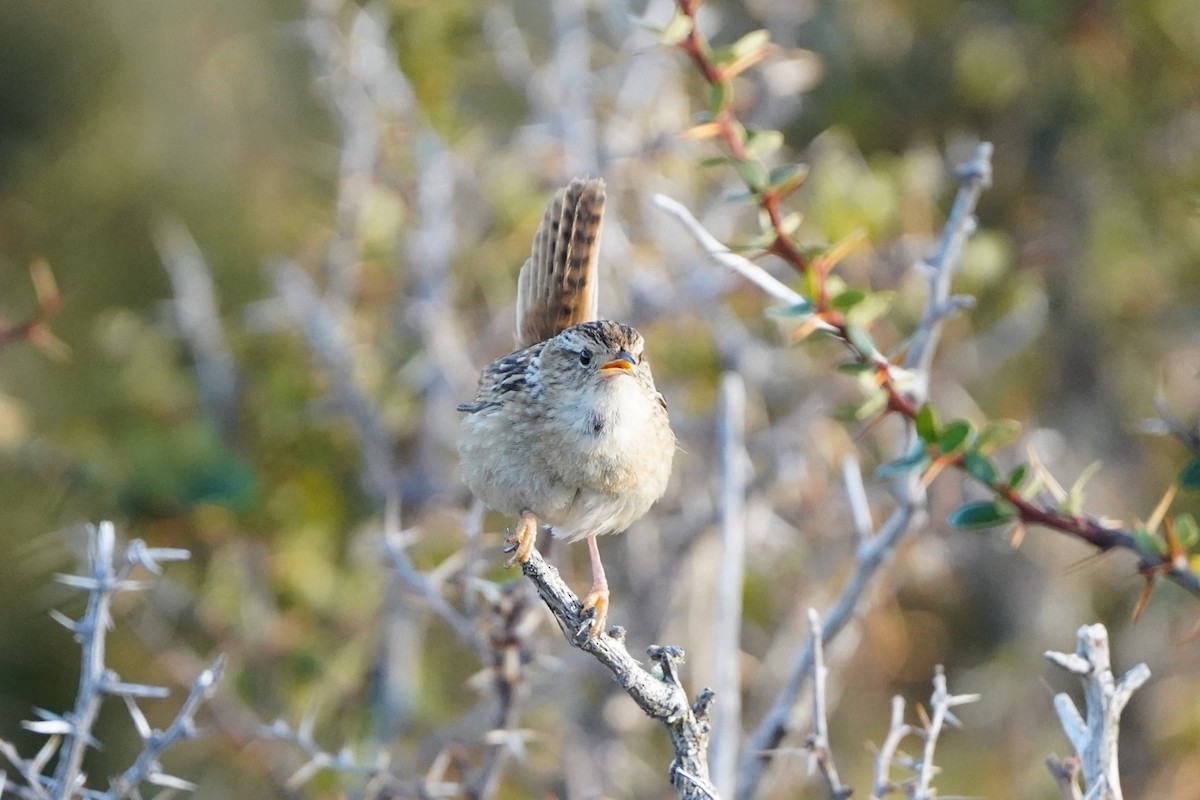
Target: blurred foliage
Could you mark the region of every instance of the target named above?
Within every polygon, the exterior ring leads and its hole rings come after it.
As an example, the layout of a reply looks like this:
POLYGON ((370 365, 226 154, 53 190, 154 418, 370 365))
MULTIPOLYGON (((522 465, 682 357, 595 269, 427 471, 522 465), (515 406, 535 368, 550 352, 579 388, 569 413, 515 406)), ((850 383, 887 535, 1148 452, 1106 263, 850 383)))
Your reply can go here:
MULTIPOLYGON (((340 131, 316 84, 299 3, 10 0, 0 8, 0 314, 18 320, 35 304, 27 266, 39 257, 51 263, 66 304, 51 326, 73 354, 62 364, 19 342, 0 351, 0 549, 15 568, 0 587, 0 734, 31 752, 34 739, 17 726, 32 707, 69 707, 77 653, 44 613, 67 602, 48 577, 72 564, 72 525, 113 518, 124 535, 194 550, 175 599, 160 598, 167 638, 117 637, 114 663, 149 680, 185 681, 153 647, 230 651, 237 670, 230 688, 265 721, 317 710, 328 746, 393 733, 369 709, 384 690, 377 666, 388 635, 394 599, 377 548, 379 501, 365 488, 358 435, 330 398, 330 382, 293 326, 272 323, 272 261, 290 257, 324 281, 325 252, 337 230, 340 131), (192 232, 210 269, 240 384, 232 427, 203 405, 187 344, 177 333, 154 231, 177 218, 192 232)), ((1177 443, 1134 436, 1159 386, 1185 420, 1200 409, 1200 17, 1189 0, 1094 2, 851 0, 840 2, 747 1, 706 6, 712 39, 727 43, 764 24, 788 57, 736 80, 734 101, 748 122, 783 131, 782 153, 812 170, 792 202, 804 241, 823 247, 863 229, 872 243, 838 267, 847 285, 897 293, 881 340, 899 341, 921 307, 920 281, 908 268, 939 229, 950 196, 948 171, 978 138, 995 142, 995 185, 985 196, 957 289, 978 296, 977 308, 950 329, 933 391, 947 420, 1018 419, 1052 454, 1066 486, 1097 457, 1106 465, 1088 488, 1092 512, 1142 520, 1183 469, 1185 489, 1197 472, 1177 443)), ((766 514, 748 566, 745 644, 766 687, 786 654, 770 647, 809 596, 796 574, 827 578, 847 553, 835 470, 850 436, 827 419, 832 406, 857 399, 853 378, 832 379, 833 349, 786 350, 756 291, 735 287, 715 310, 644 301, 666 284, 687 285, 712 267, 672 243, 642 201, 653 191, 717 200, 714 229, 736 243, 755 236, 751 213, 725 200, 737 177, 699 164, 712 148, 677 138, 706 103, 684 61, 629 25, 622 12, 670 17, 664 4, 588 8, 595 113, 606 122, 598 156, 626 236, 604 257, 628 287, 605 294, 604 305, 639 317, 688 451, 665 507, 680 536, 704 510, 712 469, 705 464, 717 370, 733 362, 760 374, 748 424, 766 514), (618 117, 640 86, 611 77, 633 68, 655 83, 636 120, 618 117), (768 344, 772 355, 731 343, 734 327, 768 344)), ((945 478, 933 498, 934 532, 923 532, 887 582, 889 599, 862 628, 861 658, 845 667, 833 744, 850 755, 878 736, 888 693, 925 697, 933 662, 947 662, 952 691, 982 691, 993 703, 970 732, 946 739, 944 794, 1054 797, 1040 764, 1045 751, 1065 748, 1034 678, 1042 649, 1068 649, 1076 627, 1096 616, 1117 627, 1138 601, 1130 564, 1067 571, 1085 552, 1049 537, 1013 555, 999 538, 945 533, 949 511, 974 499, 945 478)), ((555 59, 560 19, 543 2, 390 1, 390 37, 427 127, 465 167, 448 292, 476 366, 507 349, 514 279, 549 191, 573 168, 561 124, 538 117, 537 97, 565 103, 543 72, 525 88, 508 80, 496 52, 496 19, 513 19, 536 65, 555 59)), ((461 549, 465 491, 453 478, 451 451, 427 429, 439 416, 417 314, 406 301, 421 284, 409 246, 420 214, 419 127, 410 119, 387 129, 383 162, 353 236, 358 279, 348 326, 358 382, 380 409, 404 469, 440 464, 423 488, 406 482, 406 523, 422 525, 413 559, 428 570, 461 549)), ((1164 591, 1136 628, 1114 632, 1116 656, 1149 660, 1160 685, 1130 716, 1127 779, 1151 796, 1183 796, 1200 738, 1194 695, 1197 645, 1172 638, 1195 617, 1195 600, 1164 591)), ((405 764, 427 765, 446 739, 478 740, 479 666, 454 639, 422 629, 405 707, 396 713, 405 764)), ((620 796, 659 796, 665 746, 590 672, 585 723, 627 736, 638 759, 605 790, 620 796)), ((184 754, 183 775, 231 763, 245 779, 202 778, 203 797, 284 795, 256 755, 222 739, 184 754)), ((568 793, 551 743, 567 735, 546 704, 529 708, 531 774, 507 790, 568 793)), ((634 637, 678 637, 693 655, 698 578, 679 587, 657 628, 634 637)), ((633 610, 642 584, 674 569, 606 542, 633 610)), ((133 745, 127 728, 91 759, 111 772, 133 745)), ((1176 524, 1194 539, 1197 492, 1183 493, 1176 524)), ((860 442, 871 468, 893 459, 887 438, 860 442)), ((747 688, 747 719, 764 710, 770 689, 747 688)), ((772 796, 786 796, 803 764, 788 764, 772 796)), ((938 453, 951 451, 949 424, 929 428, 938 453)), ((1009 477, 1013 465, 998 456, 977 469, 1009 477)))

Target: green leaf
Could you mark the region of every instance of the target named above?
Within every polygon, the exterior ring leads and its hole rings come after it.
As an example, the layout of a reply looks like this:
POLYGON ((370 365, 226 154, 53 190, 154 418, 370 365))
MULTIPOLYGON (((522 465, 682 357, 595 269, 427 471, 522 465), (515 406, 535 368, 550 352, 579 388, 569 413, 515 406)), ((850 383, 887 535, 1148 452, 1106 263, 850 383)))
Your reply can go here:
POLYGON ((770 43, 770 35, 768 31, 760 29, 746 34, 729 46, 729 50, 735 60, 754 54, 770 43))
POLYGON ((1063 505, 1063 510, 1071 514, 1078 514, 1084 503, 1084 489, 1087 483, 1102 467, 1102 462, 1095 461, 1083 470, 1069 491, 1067 500, 1063 505))
POLYGON ((935 407, 927 401, 918 411, 915 421, 916 431, 919 437, 927 443, 933 443, 938 436, 939 421, 935 407))
POLYGON ((919 445, 906 455, 892 461, 883 464, 876 468, 874 475, 880 481, 890 480, 901 477, 917 468, 922 468, 928 463, 929 458, 923 446, 919 445))
POLYGON ((677 12, 661 33, 660 40, 662 44, 669 46, 675 46, 684 40, 692 31, 694 22, 693 18, 681 12, 677 12))
POLYGON ((1142 527, 1138 527, 1134 532, 1134 537, 1142 549, 1163 558, 1167 556, 1167 543, 1163 538, 1156 534, 1149 531, 1142 527))
POLYGON ((857 325, 866 326, 889 311, 894 303, 896 295, 894 291, 878 291, 867 294, 865 298, 848 311, 847 319, 857 325))
POLYGON ((781 194, 787 194, 799 186, 806 179, 808 172, 808 165, 798 164, 787 164, 775 168, 770 171, 768 179, 769 188, 781 194))
POLYGON ((730 163, 732 159, 729 156, 721 155, 702 159, 699 163, 702 167, 707 167, 724 166, 730 163))
POLYGON ((803 214, 800 212, 793 212, 782 218, 780 222, 780 230, 784 235, 789 236, 795 233, 800 226, 803 220, 803 214))
POLYGON ((1015 490, 1019 489, 1020 485, 1024 480, 1028 471, 1027 465, 1022 464, 1013 469, 1007 479, 1007 483, 1010 488, 1015 490))
POLYGON ((980 431, 975 442, 975 449, 985 454, 991 454, 1015 440, 1020 435, 1021 425, 1016 420, 1001 419, 988 422, 980 431))
POLYGON ((953 453, 962 447, 972 430, 970 424, 963 420, 957 420, 947 424, 942 431, 937 443, 938 450, 944 453, 953 453))
POLYGON ((715 116, 721 112, 728 104, 732 99, 732 89, 731 85, 722 81, 719 81, 710 87, 709 111, 715 116))
MULTIPOLYGON (((745 146, 747 157, 761 159, 773 153, 782 146, 784 139, 783 134, 776 130, 763 130, 749 133, 745 146)), ((769 184, 769 174, 763 178, 763 185, 769 184)))
POLYGON ((963 454, 963 467, 967 474, 986 485, 993 486, 998 478, 998 471, 990 459, 975 450, 971 450, 963 454))
POLYGON ((1195 490, 1200 489, 1200 455, 1185 465, 1180 472, 1177 480, 1181 489, 1188 490, 1195 490))
POLYGON ((886 392, 881 390, 871 393, 858 407, 856 411, 856 419, 861 420, 868 419, 883 411, 887 404, 888 397, 886 392))
POLYGON ((767 182, 767 173, 764 167, 756 161, 750 160, 743 160, 737 163, 737 168, 740 176, 749 189, 754 192, 759 192, 767 182))
POLYGON ((878 352, 870 337, 864 329, 855 325, 847 325, 846 330, 846 336, 849 343, 855 350, 866 358, 874 358, 878 352))
POLYGON ((863 301, 868 296, 864 291, 856 289, 847 289, 836 296, 832 299, 830 304, 832 308, 842 311, 846 311, 863 301))
POLYGON ((1004 524, 1014 519, 1017 515, 1016 509, 1009 503, 1001 499, 969 502, 959 507, 949 515, 948 522, 952 527, 961 530, 973 530, 993 527, 1004 524))
POLYGON ((1200 540, 1200 534, 1195 517, 1191 514, 1184 512, 1174 518, 1175 535, 1185 551, 1190 553, 1200 540))
POLYGON ((836 367, 837 371, 846 374, 852 374, 856 375, 876 370, 873 365, 857 361, 841 362, 836 367))
POLYGON ((807 300, 803 300, 800 302, 789 306, 768 308, 765 312, 768 317, 786 319, 803 318, 812 314, 813 310, 813 306, 811 302, 807 300))

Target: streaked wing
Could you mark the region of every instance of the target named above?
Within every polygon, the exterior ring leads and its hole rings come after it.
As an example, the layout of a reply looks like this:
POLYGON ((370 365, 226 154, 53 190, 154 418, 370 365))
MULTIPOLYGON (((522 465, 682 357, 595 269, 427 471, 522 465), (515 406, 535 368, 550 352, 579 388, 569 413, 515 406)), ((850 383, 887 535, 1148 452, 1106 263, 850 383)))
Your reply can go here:
POLYGON ((605 198, 604 182, 600 179, 577 179, 557 193, 547 209, 534 241, 531 257, 521 269, 518 281, 517 306, 517 329, 518 347, 525 347, 552 337, 561 331, 578 323, 598 318, 597 261, 605 198))
POLYGON ((529 387, 529 368, 531 359, 540 351, 541 347, 532 347, 519 350, 489 363, 482 372, 476 397, 472 402, 459 404, 456 409, 461 412, 476 413, 492 408, 500 407, 507 398, 510 392, 522 391, 529 387))

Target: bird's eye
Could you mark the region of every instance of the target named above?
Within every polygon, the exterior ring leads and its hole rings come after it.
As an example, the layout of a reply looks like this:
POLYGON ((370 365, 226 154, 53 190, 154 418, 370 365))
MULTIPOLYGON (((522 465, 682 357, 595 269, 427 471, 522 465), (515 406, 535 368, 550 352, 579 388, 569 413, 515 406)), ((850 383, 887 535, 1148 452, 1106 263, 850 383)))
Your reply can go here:
POLYGON ((586 349, 584 349, 579 352, 579 359, 581 364, 586 366, 590 364, 592 360, 592 355, 590 351, 586 349))

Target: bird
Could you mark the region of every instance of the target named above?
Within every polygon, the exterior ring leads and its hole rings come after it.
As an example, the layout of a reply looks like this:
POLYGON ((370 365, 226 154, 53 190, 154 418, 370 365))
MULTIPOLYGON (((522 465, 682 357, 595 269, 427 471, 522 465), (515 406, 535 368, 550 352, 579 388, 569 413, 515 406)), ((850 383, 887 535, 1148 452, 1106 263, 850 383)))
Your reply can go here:
POLYGON ((457 406, 463 417, 457 446, 465 482, 476 497, 492 510, 520 517, 506 538, 507 568, 525 562, 533 549, 540 522, 549 525, 555 538, 588 541, 593 586, 582 601, 589 637, 605 632, 610 595, 596 537, 624 531, 666 493, 676 445, 664 397, 656 388, 641 333, 626 324, 598 318, 598 250, 606 193, 602 179, 576 178, 553 196, 536 233, 530 257, 519 271, 517 293, 517 350, 484 366, 474 401, 457 406))

